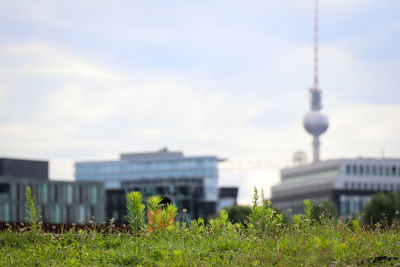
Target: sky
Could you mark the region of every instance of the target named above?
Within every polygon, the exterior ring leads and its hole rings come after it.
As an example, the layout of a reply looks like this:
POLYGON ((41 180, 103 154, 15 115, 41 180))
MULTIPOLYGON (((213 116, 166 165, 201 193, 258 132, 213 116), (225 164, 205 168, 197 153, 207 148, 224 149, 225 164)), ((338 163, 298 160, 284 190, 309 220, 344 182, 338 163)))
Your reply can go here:
MULTIPOLYGON (((311 159, 311 138, 304 130, 302 120, 309 107, 309 90, 313 82, 313 0, 287 0, 151 1, 88 0, 56 1, 0 0, 0 156, 50 160, 50 179, 74 180, 74 161, 118 159, 120 152, 156 151, 164 147, 184 152, 186 156, 213 155, 229 160, 220 169, 219 186, 239 186, 239 203, 249 203, 254 187, 263 188, 270 197, 270 186, 279 182, 279 169, 292 165, 292 154, 303 149, 311 159), (256 162, 263 162, 264 169, 251 168, 256 162)), ((400 157, 400 15, 400 0, 320 0, 320 84, 324 114, 329 117, 330 127, 321 138, 321 156, 323 160, 347 157, 400 157)))

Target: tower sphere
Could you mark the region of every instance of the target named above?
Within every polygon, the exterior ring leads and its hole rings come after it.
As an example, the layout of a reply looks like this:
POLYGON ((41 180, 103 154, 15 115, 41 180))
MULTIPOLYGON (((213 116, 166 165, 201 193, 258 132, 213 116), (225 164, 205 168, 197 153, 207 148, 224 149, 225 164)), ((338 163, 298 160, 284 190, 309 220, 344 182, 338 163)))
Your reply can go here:
POLYGON ((304 118, 304 126, 308 133, 312 135, 320 135, 326 131, 329 125, 328 117, 321 113, 317 110, 312 110, 306 114, 304 118))

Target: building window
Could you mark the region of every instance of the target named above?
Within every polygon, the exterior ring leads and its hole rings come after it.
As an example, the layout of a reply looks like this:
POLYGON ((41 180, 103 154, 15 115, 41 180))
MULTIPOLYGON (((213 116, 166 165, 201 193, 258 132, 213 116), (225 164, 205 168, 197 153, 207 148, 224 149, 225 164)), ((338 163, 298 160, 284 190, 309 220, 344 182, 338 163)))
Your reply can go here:
POLYGON ((372 169, 372 174, 375 175, 376 175, 376 166, 373 166, 372 169))
POLYGON ((58 195, 58 187, 56 183, 54 186, 54 202, 57 203, 58 195))
POLYGON ((79 186, 79 203, 83 203, 83 190, 82 186, 79 186))
POLYGON ((381 166, 379 166, 379 175, 383 175, 383 167, 381 166))
POLYGON ((57 204, 55 204, 54 209, 54 222, 56 223, 60 223, 60 206, 57 204))
POLYGON ((97 188, 96 186, 92 186, 91 191, 91 201, 92 205, 96 205, 97 201, 97 188))
POLYGON ((85 210, 83 205, 80 205, 79 208, 79 221, 80 223, 84 223, 85 221, 85 210))
POLYGON ((18 184, 16 184, 16 200, 19 201, 20 199, 20 185, 18 184))
POLYGON ((42 187, 42 195, 41 193, 42 197, 42 203, 45 203, 43 204, 47 203, 47 198, 48 194, 47 189, 47 184, 43 184, 42 187))
POLYGON ((71 208, 72 207, 68 206, 66 208, 66 218, 67 216, 66 220, 67 218, 67 223, 71 223, 71 208))
POLYGON ((390 175, 389 174, 389 169, 390 169, 387 165, 386 170, 386 176, 390 175))
POLYGON ((90 208, 91 216, 91 220, 95 220, 95 208, 93 207, 90 208))
POLYGON ((346 174, 349 175, 350 173, 350 166, 348 165, 346 165, 346 174))
POLYGON ((119 216, 118 211, 114 210, 112 212, 112 218, 116 219, 114 220, 119 220, 119 216))
POLYGON ((357 173, 357 167, 355 164, 353 167, 353 174, 356 175, 357 173))
POLYGON ((366 167, 366 175, 369 175, 370 173, 370 168, 368 164, 366 167))
POLYGON ((67 199, 66 199, 68 204, 71 204, 72 202, 72 186, 73 185, 69 184, 67 186, 67 199))
POLYGON ((369 201, 369 196, 362 196, 362 208, 366 207, 365 206, 369 201))
POLYGON ((361 164, 360 169, 360 175, 363 175, 363 166, 361 164))
POLYGON ((354 197, 355 196, 349 196, 349 212, 350 214, 355 212, 356 210, 356 203, 354 197))
POLYGON ((15 218, 17 222, 19 221, 19 217, 21 216, 19 216, 20 212, 20 208, 19 205, 16 205, 16 214, 15 218))
POLYGON ((3 210, 3 215, 4 221, 7 221, 5 222, 9 221, 9 205, 8 203, 4 203, 3 210))
POLYGON ((348 207, 347 209, 348 205, 347 196, 343 195, 341 195, 340 198, 340 214, 343 215, 348 213, 348 207))
POLYGON ((354 204, 355 212, 357 212, 361 211, 361 205, 362 205, 360 196, 354 196, 354 204))
POLYGON ((45 205, 42 205, 41 214, 42 212, 42 218, 44 222, 47 221, 46 215, 47 213, 46 214, 46 209, 45 205))
POLYGON ((396 168, 394 165, 392 168, 392 176, 395 176, 396 174, 396 168))

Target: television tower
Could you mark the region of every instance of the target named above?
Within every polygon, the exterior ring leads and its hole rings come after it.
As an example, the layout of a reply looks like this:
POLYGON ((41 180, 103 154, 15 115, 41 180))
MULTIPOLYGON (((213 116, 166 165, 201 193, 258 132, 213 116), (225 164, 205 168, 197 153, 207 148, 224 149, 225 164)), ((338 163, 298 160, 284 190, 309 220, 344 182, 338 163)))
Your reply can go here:
POLYGON ((318 81, 318 0, 315 0, 314 26, 314 86, 310 89, 311 97, 311 110, 305 115, 304 120, 304 126, 307 132, 313 136, 313 162, 318 162, 320 159, 320 153, 319 149, 320 145, 319 136, 325 132, 328 128, 329 124, 328 118, 323 114, 319 111, 322 109, 321 102, 321 90, 319 90, 318 81))

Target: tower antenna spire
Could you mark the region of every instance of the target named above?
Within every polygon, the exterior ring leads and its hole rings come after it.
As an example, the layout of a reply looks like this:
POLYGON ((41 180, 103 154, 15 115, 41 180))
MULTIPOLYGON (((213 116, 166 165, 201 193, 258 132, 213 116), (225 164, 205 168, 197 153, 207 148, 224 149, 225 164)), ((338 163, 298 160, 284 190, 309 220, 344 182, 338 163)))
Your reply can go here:
POLYGON ((314 25, 314 83, 313 88, 310 89, 311 97, 311 109, 306 115, 304 119, 304 125, 307 132, 313 136, 313 161, 317 163, 320 159, 320 143, 319 139, 320 135, 324 133, 328 129, 329 123, 328 118, 319 111, 322 109, 321 100, 321 90, 319 89, 318 78, 318 34, 319 30, 318 23, 318 0, 315 0, 314 25))
POLYGON ((318 91, 319 90, 318 85, 318 41, 318 36, 319 30, 318 26, 319 20, 318 16, 319 11, 318 6, 318 0, 315 0, 314 20, 314 88, 312 88, 316 91, 318 91))

